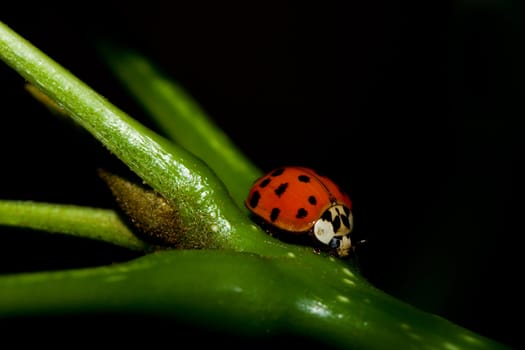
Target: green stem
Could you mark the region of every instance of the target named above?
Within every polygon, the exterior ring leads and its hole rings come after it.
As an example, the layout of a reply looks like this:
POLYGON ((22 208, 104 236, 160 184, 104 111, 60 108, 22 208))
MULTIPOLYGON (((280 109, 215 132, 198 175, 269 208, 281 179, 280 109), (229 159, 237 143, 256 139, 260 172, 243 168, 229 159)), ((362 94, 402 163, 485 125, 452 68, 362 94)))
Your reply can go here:
POLYGON ((123 83, 123 86, 129 90, 150 114, 164 132, 173 140, 190 151, 209 165, 226 185, 238 205, 242 207, 246 194, 246 190, 261 173, 235 146, 230 139, 211 119, 206 113, 183 88, 160 71, 147 59, 134 51, 120 48, 113 44, 107 44, 99 45, 100 51, 112 70, 123 83))
POLYGON ((244 335, 269 338, 285 334, 343 349, 506 349, 506 347, 451 323, 444 319, 427 314, 372 288, 358 276, 352 274, 336 261, 318 259, 319 268, 291 258, 266 259, 256 255, 217 250, 213 251, 176 250, 151 254, 117 266, 49 273, 31 274, 0 278, 0 316, 19 317, 45 315, 71 315, 79 312, 129 314, 176 317, 187 322, 193 322, 237 336, 244 335), (57 299, 56 290, 61 291, 62 297, 57 299), (38 289, 38 298, 33 297, 38 289))
POLYGON ((138 251, 147 251, 149 248, 147 244, 137 238, 120 219, 118 215, 112 210, 66 205, 42 203, 27 201, 18 201, 0 200, 0 225, 41 230, 50 233, 58 233, 107 242, 119 246, 138 251))

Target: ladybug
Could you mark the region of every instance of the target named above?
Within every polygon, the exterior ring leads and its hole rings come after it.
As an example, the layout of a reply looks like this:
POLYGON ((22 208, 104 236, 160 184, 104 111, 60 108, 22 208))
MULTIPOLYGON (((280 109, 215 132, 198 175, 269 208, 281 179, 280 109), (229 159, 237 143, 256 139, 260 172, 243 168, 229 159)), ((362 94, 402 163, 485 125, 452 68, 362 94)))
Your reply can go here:
POLYGON ((275 169, 265 174, 254 182, 245 201, 245 205, 256 218, 272 230, 290 235, 301 236, 306 235, 311 237, 316 244, 326 248, 340 257, 348 256, 352 245, 350 237, 353 227, 352 203, 348 195, 330 179, 317 173, 312 169, 304 167, 289 166, 275 169))

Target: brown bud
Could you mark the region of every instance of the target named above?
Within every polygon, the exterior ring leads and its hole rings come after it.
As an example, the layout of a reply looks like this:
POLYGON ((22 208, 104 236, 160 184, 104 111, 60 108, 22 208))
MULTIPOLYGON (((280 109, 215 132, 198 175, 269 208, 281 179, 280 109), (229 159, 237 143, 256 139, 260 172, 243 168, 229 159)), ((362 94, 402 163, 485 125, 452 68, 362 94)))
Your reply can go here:
POLYGON ((99 169, 98 173, 101 178, 108 186, 116 200, 121 212, 139 238, 149 243, 156 245, 190 249, 193 248, 202 248, 202 242, 189 236, 183 224, 179 219, 178 211, 161 195, 145 185, 141 184, 137 181, 133 181, 120 175, 115 174, 104 169, 99 169))

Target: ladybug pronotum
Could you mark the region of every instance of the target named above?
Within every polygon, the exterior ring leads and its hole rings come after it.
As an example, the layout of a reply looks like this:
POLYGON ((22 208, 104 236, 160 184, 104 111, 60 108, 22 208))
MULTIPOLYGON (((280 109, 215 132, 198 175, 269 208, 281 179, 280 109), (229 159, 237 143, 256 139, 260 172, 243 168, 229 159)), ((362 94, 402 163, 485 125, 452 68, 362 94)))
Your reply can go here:
POLYGON ((245 204, 255 217, 277 230, 292 235, 309 235, 314 238, 314 242, 318 242, 341 257, 348 256, 352 245, 350 237, 353 227, 352 203, 348 195, 343 191, 330 179, 317 173, 310 168, 289 166, 275 169, 269 172, 255 181, 248 194, 245 204))

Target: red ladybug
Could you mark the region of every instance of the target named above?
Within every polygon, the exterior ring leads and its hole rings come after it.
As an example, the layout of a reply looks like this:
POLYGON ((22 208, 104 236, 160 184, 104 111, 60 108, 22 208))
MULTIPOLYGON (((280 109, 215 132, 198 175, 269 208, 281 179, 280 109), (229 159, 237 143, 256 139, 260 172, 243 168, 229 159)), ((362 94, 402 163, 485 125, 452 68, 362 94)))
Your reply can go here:
POLYGON ((352 243, 349 236, 353 228, 352 203, 348 195, 337 186, 333 181, 309 168, 289 166, 274 169, 255 181, 245 201, 245 205, 255 216, 279 231, 294 235, 309 235, 314 237, 314 241, 320 242, 341 257, 348 256, 352 243))

